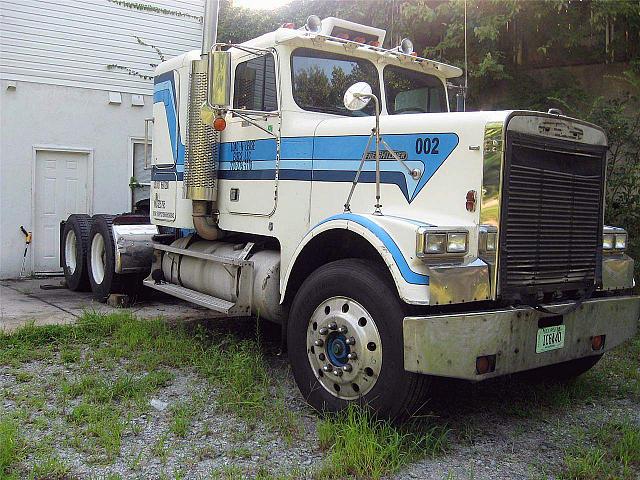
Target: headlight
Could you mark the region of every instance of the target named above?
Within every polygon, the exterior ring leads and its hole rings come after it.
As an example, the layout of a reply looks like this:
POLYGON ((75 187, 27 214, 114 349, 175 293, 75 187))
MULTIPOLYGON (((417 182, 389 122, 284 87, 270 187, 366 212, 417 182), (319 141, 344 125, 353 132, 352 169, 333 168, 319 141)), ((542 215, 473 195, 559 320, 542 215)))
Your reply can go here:
POLYGON ((627 234, 616 234, 615 239, 615 249, 618 250, 624 250, 626 249, 627 239, 627 234))
POLYGON ((446 249, 447 239, 447 235, 442 233, 426 233, 426 239, 424 253, 427 254, 440 254, 445 253, 446 249))
POLYGON ((495 227, 486 225, 481 225, 479 231, 479 251, 481 254, 488 253, 495 253, 497 249, 497 232, 495 227))
POLYGON ((449 233, 447 236, 447 253, 465 253, 467 250, 467 233, 449 233))
POLYGON ((628 237, 627 233, 624 229, 620 228, 612 227, 605 226, 603 233, 603 250, 611 252, 612 251, 622 251, 626 250, 628 237))
POLYGON ((492 251, 496 251, 497 245, 497 234, 498 233, 494 232, 487 233, 486 247, 486 251, 490 252, 492 251))
POLYGON ((603 249, 605 250, 609 250, 613 249, 615 240, 615 235, 613 234, 604 234, 603 237, 603 249))
POLYGON ((431 231, 420 228, 417 233, 417 243, 416 252, 418 257, 425 257, 433 255, 444 255, 448 254, 455 255, 460 255, 465 254, 468 250, 468 232, 453 232, 431 231))

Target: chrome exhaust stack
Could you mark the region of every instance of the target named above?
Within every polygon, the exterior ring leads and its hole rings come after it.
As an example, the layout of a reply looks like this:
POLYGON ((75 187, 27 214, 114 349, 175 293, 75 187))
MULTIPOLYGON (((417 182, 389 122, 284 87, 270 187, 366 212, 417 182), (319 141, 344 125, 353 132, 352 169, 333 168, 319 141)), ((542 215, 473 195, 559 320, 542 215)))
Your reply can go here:
POLYGON ((188 111, 187 140, 185 155, 185 164, 183 190, 183 197, 192 201, 194 227, 201 238, 208 240, 215 240, 221 235, 217 225, 216 210, 220 134, 202 121, 200 112, 203 105, 207 103, 208 87, 207 77, 209 53, 216 42, 219 5, 219 0, 206 0, 205 5, 201 55, 201 59, 192 62, 188 111))

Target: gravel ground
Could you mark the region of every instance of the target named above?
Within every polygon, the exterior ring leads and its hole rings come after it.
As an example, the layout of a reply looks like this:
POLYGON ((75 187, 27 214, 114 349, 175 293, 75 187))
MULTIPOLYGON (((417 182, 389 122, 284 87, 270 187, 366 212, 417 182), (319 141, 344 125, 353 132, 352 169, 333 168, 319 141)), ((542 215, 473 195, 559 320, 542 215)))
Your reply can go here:
MULTIPOLYGON (((30 445, 41 445, 43 453, 49 445, 59 459, 71 468, 65 478, 106 478, 116 474, 124 478, 206 478, 217 475, 232 478, 242 475, 253 477, 268 473, 274 476, 285 474, 298 478, 309 478, 322 464, 325 453, 319 449, 316 432, 317 416, 304 402, 294 385, 285 357, 272 353, 278 351, 279 331, 267 328, 265 356, 270 374, 281 379, 287 393, 285 403, 298 419, 301 426, 299 434, 291 441, 261 423, 241 420, 233 414, 220 411, 216 403, 218 391, 188 368, 171 370, 171 379, 149 398, 168 404, 164 411, 148 406, 131 410, 119 455, 107 460, 78 429, 72 430, 65 419, 80 400, 62 397, 59 386, 63 381, 77 380, 83 372, 82 362, 68 364, 46 361, 32 361, 19 367, 0 366, 0 411, 16 414, 23 419, 22 433, 30 445), (170 429, 172 407, 193 403, 198 406, 185 436, 176 436, 170 429)), ((429 421, 449 428, 449 447, 445 454, 411 463, 392 478, 399 479, 474 479, 554 478, 568 446, 575 441, 577 430, 611 418, 625 418, 640 426, 640 404, 637 397, 618 391, 619 385, 610 382, 602 375, 608 365, 599 365, 581 381, 588 394, 559 398, 543 388, 533 391, 522 387, 518 380, 511 379, 476 385, 448 383, 435 388, 436 396, 424 409, 429 421), (531 402, 522 395, 531 395, 531 402)), ((42 460, 42 453, 37 450, 22 462, 29 466, 42 460)), ((237 336, 245 336, 252 327, 239 324, 237 336)), ((118 365, 114 370, 102 372, 115 375, 127 365, 118 365)))

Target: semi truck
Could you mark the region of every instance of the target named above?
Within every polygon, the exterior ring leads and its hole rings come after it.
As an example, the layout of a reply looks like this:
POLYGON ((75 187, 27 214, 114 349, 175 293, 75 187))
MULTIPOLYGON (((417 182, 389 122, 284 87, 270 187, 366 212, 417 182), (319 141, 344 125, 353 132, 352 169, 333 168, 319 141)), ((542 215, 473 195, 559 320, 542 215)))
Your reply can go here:
POLYGON ((410 416, 423 401, 434 376, 475 382, 529 370, 544 378, 570 378, 587 371, 607 352, 635 335, 640 311, 639 297, 632 295, 634 261, 626 253, 628 238, 624 229, 603 225, 607 139, 601 127, 552 111, 450 111, 448 83, 463 73, 460 68, 417 56, 409 39, 392 48, 384 48, 385 30, 336 18, 310 17, 300 29, 290 24, 238 45, 216 41, 217 5, 206 2, 202 50, 185 53, 160 64, 155 71, 150 197, 148 211, 116 215, 71 215, 61 226, 61 262, 69 289, 90 288, 97 301, 140 284, 230 317, 255 316, 280 324, 294 378, 305 400, 318 410, 339 411, 352 402, 365 403, 386 418, 410 416))

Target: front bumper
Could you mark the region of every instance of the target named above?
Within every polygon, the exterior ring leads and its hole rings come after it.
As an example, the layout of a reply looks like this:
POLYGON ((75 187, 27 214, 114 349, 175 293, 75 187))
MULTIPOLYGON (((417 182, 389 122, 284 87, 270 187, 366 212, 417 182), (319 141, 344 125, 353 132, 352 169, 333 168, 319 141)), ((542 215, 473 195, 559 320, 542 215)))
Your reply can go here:
MULTIPOLYGON (((554 364, 592 355, 597 355, 614 348, 636 334, 640 312, 640 296, 622 296, 587 300, 576 310, 563 316, 561 322, 567 327, 564 348, 536 354, 536 342, 539 320, 550 316, 528 307, 501 310, 417 317, 407 317, 403 319, 404 361, 405 370, 425 374, 472 380, 480 380, 554 364), (495 371, 482 375, 476 374, 476 358, 484 355, 496 355, 495 371), (592 351, 591 338, 597 335, 606 335, 604 350, 592 351)), ((547 305, 550 310, 562 309, 570 304, 547 305)))

